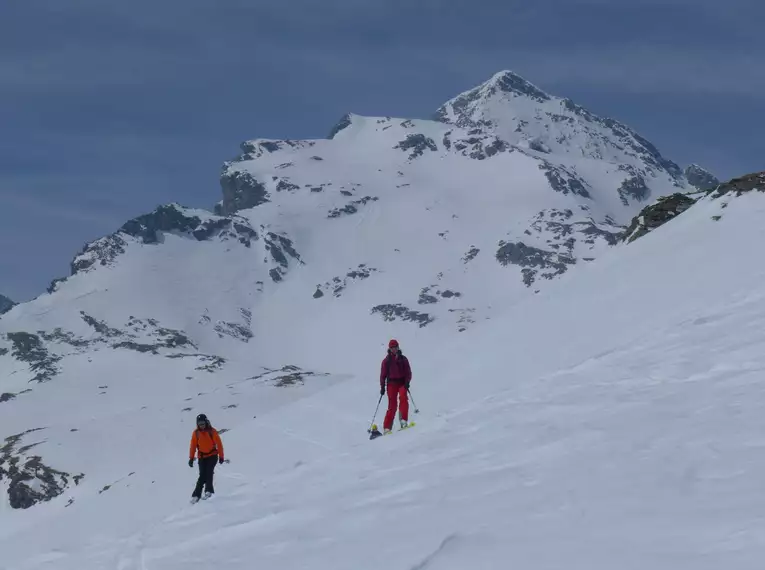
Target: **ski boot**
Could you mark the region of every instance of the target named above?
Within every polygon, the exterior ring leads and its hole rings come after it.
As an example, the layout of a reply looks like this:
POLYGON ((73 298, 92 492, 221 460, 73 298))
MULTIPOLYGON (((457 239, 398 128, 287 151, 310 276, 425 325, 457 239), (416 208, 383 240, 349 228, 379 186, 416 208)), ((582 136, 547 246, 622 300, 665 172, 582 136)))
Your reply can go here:
POLYGON ((368 430, 370 433, 370 438, 368 439, 375 439, 375 438, 383 435, 379 430, 377 424, 372 424, 371 428, 368 430))

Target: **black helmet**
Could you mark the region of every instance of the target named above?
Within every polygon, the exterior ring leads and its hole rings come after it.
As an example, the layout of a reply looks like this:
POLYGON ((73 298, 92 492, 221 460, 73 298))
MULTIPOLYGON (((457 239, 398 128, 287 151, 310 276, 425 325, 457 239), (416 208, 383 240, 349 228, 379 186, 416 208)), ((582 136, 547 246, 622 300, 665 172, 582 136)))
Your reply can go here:
POLYGON ((204 414, 199 414, 196 418, 196 423, 198 424, 202 422, 208 423, 209 425, 209 421, 206 415, 204 414))

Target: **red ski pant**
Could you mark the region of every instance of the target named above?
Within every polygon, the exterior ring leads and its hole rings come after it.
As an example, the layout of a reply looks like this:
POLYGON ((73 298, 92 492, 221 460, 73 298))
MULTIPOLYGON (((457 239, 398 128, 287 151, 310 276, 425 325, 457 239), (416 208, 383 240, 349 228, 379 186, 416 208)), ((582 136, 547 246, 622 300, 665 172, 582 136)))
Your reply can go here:
POLYGON ((409 406, 408 397, 408 392, 406 386, 403 382, 389 381, 387 386, 388 402, 388 408, 384 420, 384 429, 392 429, 393 422, 397 409, 397 399, 399 402, 401 420, 408 421, 408 410, 409 406))

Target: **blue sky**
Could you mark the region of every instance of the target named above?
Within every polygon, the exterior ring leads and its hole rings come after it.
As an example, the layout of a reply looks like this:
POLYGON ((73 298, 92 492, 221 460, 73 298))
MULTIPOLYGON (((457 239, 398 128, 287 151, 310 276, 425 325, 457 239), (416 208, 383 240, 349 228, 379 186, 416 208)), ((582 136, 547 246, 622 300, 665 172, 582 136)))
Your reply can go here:
POLYGON ((258 137, 291 138, 324 137, 345 112, 426 118, 444 101, 506 68, 517 72, 549 92, 571 98, 596 113, 611 116, 629 124, 682 166, 697 161, 723 179, 764 168, 765 44, 761 38, 765 4, 760 0, 535 0, 474 0, 470 2, 446 0, 133 0, 126 2, 99 0, 12 0, 0 3, 0 292, 20 301, 39 295, 54 277, 68 275, 70 260, 85 242, 114 231, 128 219, 171 201, 208 208, 219 199, 218 175, 223 161, 236 156, 240 141, 258 137))

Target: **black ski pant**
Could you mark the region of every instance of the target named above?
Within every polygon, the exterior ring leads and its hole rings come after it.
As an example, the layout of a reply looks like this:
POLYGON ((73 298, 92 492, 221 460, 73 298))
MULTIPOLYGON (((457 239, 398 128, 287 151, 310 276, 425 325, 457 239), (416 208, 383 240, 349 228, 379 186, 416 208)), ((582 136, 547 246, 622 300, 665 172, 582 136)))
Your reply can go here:
POLYGON ((203 458, 198 460, 199 470, 199 477, 194 491, 192 497, 201 498, 203 488, 204 486, 206 492, 214 493, 213 480, 214 470, 218 460, 217 454, 212 456, 203 458))

